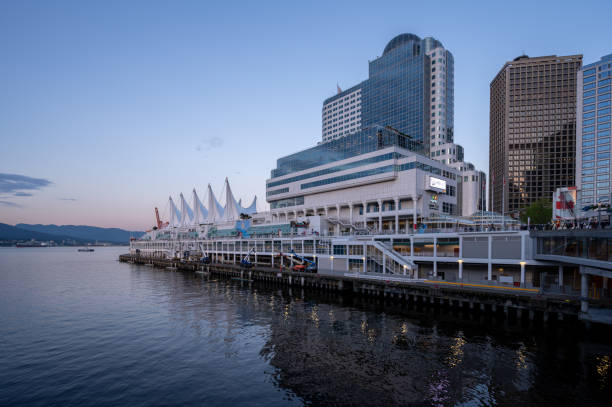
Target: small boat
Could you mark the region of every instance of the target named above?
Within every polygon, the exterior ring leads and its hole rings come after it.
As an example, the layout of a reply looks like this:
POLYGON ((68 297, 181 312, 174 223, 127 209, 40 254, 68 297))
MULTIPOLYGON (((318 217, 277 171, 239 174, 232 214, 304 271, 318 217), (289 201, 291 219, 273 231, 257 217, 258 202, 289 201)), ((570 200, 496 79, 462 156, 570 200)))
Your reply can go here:
POLYGON ((94 252, 94 249, 92 248, 80 248, 79 247, 78 252, 94 252))

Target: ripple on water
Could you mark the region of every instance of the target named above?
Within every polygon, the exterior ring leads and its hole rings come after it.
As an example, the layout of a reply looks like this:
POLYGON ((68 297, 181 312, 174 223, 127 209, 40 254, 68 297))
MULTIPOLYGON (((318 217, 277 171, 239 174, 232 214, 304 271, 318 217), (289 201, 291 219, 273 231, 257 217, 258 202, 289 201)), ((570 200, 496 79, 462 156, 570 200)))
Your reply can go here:
POLYGON ((539 330, 473 317, 418 308, 387 306, 383 312, 380 303, 247 283, 118 263, 115 258, 125 249, 101 248, 86 258, 69 248, 33 249, 29 252, 0 248, 0 405, 75 405, 84 406, 147 405, 261 405, 270 406, 294 404, 335 405, 454 405, 459 406, 520 405, 608 405, 611 390, 610 369, 611 346, 607 338, 569 326, 539 330))

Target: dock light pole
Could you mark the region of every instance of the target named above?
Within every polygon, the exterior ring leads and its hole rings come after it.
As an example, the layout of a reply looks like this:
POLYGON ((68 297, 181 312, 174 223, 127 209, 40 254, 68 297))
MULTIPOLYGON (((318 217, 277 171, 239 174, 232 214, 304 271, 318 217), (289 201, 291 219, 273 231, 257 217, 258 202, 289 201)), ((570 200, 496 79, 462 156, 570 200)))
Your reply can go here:
POLYGON ((525 285, 525 270, 526 262, 524 261, 519 262, 521 269, 520 279, 520 283, 521 287, 524 287, 525 285))
POLYGON ((457 259, 459 266, 459 280, 463 281, 462 280, 463 274, 463 259, 459 259, 458 261, 457 259))

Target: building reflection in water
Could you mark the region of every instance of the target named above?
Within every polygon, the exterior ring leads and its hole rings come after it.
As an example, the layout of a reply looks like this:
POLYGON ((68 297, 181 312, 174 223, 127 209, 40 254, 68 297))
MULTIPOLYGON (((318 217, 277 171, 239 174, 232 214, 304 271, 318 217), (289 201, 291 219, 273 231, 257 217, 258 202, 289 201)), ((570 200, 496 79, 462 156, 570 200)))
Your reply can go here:
POLYGON ((311 404, 340 405, 495 405, 532 405, 553 395, 562 405, 606 405, 611 389, 609 376, 612 347, 608 344, 595 346, 574 332, 576 327, 540 329, 459 313, 419 307, 387 305, 383 310, 377 301, 344 298, 296 290, 280 290, 276 287, 230 281, 183 277, 168 281, 166 276, 165 287, 159 288, 169 303, 169 317, 175 321, 178 329, 193 329, 212 340, 222 340, 228 358, 240 358, 243 346, 260 346, 259 356, 271 366, 265 373, 278 388, 311 404), (590 393, 589 404, 584 404, 580 394, 590 393))

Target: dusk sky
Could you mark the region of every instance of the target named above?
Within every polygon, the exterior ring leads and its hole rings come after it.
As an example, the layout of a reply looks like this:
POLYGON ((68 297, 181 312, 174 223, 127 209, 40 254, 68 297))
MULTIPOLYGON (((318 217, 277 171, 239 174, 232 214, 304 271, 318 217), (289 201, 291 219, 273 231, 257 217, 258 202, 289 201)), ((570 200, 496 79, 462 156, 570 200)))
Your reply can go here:
POLYGON ((465 147, 466 159, 488 173, 489 83, 505 62, 523 53, 530 56, 583 54, 586 65, 612 52, 612 1, 414 2, 299 2, 109 1, 0 1, 0 146, 0 223, 82 224, 143 230, 153 225, 155 205, 167 214, 167 198, 183 192, 189 198, 194 186, 203 200, 209 182, 218 196, 227 175, 236 197, 249 202, 257 194, 260 210, 265 209, 265 181, 278 158, 314 145, 321 137, 321 109, 323 100, 336 92, 336 84, 346 89, 368 78, 368 61, 380 56, 387 42, 402 32, 435 37, 455 56, 455 141, 465 147))

